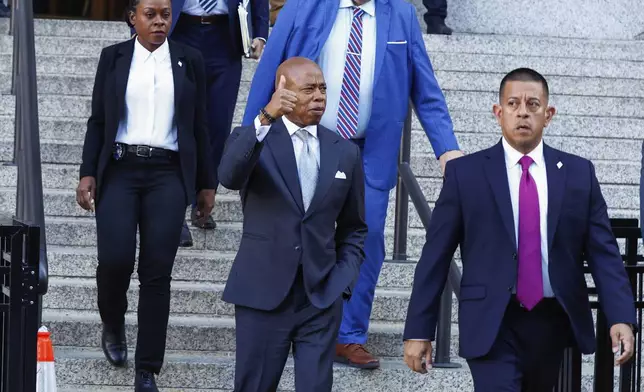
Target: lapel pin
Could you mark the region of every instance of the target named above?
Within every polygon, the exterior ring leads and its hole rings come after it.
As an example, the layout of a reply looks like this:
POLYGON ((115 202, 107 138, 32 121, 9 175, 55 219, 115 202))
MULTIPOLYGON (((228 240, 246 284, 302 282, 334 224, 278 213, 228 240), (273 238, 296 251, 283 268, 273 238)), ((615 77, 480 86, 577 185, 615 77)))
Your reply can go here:
POLYGON ((178 64, 181 68, 182 66, 182 62, 180 61, 178 61, 178 64))
POLYGON ((563 165, 561 161, 560 160, 557 164, 558 169, 562 169, 561 168, 563 165))

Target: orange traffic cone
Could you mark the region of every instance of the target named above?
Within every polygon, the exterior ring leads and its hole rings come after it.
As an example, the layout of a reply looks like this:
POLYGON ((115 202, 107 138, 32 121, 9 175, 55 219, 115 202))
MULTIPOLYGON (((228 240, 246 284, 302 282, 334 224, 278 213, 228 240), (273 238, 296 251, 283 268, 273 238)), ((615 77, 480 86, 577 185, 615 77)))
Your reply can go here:
POLYGON ((44 325, 38 330, 37 351, 37 392, 57 392, 54 359, 54 354, 52 342, 50 338, 50 333, 44 325))

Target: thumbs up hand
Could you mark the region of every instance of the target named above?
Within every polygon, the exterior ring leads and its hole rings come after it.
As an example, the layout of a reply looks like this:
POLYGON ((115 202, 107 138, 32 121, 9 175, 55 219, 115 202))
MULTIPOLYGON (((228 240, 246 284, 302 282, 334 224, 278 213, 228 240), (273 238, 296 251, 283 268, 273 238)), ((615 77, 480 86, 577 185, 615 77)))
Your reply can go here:
POLYGON ((296 93, 286 88, 286 79, 284 75, 281 75, 276 89, 272 96, 271 100, 265 109, 268 114, 275 119, 277 119, 283 115, 291 113, 294 109, 298 100, 296 93))

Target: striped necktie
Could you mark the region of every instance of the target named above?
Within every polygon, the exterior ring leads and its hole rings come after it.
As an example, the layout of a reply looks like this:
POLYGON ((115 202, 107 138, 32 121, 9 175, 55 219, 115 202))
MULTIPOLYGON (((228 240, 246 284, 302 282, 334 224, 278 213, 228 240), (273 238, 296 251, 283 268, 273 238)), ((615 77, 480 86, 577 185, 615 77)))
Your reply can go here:
POLYGON ((348 139, 354 137, 357 132, 358 122, 360 85, 363 23, 364 10, 357 7, 351 7, 353 10, 353 16, 346 55, 344 72, 339 104, 337 127, 338 131, 344 138, 348 139))
POLYGON ((217 5, 218 0, 199 0, 200 5, 205 12, 207 14, 211 14, 215 9, 217 5))

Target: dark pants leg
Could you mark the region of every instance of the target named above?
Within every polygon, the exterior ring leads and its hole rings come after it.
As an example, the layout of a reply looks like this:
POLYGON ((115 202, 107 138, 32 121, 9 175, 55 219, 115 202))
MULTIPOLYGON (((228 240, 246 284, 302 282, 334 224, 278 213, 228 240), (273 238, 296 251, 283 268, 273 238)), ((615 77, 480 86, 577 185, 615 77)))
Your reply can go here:
POLYGON ((444 20, 447 15, 447 0, 423 0, 423 4, 426 8, 428 12, 424 15, 427 22, 427 17, 438 17, 444 20))
POLYGON ((555 299, 545 299, 531 311, 527 311, 514 300, 509 304, 497 338, 490 351, 486 356, 468 360, 476 392, 552 392, 557 380, 565 348, 570 345, 572 333, 568 317, 555 299))
POLYGON ((295 361, 295 383, 297 392, 331 392, 333 380, 333 360, 335 352, 335 342, 341 318, 342 302, 339 298, 330 308, 320 310, 311 305, 304 290, 301 273, 299 273, 289 295, 277 309, 268 312, 237 306, 235 315, 236 321, 236 339, 237 343, 235 368, 235 392, 276 392, 286 360, 292 344, 295 361))
POLYGON ((212 164, 215 176, 222 156, 226 140, 231 131, 232 123, 240 84, 242 69, 241 55, 233 43, 228 21, 209 25, 193 25, 179 20, 171 38, 200 50, 204 58, 206 68, 208 103, 207 101, 209 136, 212 149, 212 164))
POLYGON ((173 265, 179 243, 181 224, 187 202, 178 162, 172 162, 164 158, 144 160, 131 160, 111 164, 106 174, 96 211, 98 243, 98 261, 97 276, 99 309, 103 323, 109 326, 122 324, 127 306, 126 295, 134 265, 136 246, 136 229, 138 224, 140 235, 140 248, 138 268, 140 287, 138 310, 138 333, 135 363, 138 368, 158 373, 163 363, 170 302, 170 284, 173 265))

